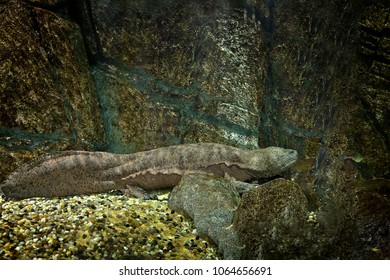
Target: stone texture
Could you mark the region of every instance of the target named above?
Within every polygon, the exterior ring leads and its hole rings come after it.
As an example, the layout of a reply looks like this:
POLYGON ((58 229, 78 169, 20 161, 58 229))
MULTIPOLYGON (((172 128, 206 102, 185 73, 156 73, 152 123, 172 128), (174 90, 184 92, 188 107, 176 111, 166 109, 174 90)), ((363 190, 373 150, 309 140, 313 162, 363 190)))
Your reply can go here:
POLYGON ((293 182, 282 179, 277 179, 249 191, 244 194, 235 215, 233 227, 238 233, 241 244, 245 247, 242 255, 242 259, 387 259, 390 252, 389 240, 390 236, 389 226, 390 202, 389 198, 390 186, 389 180, 379 179, 350 184, 343 190, 345 194, 335 198, 331 201, 329 206, 316 212, 308 211, 309 204, 300 186, 293 182))
POLYGON ((294 259, 304 256, 302 245, 306 242, 305 238, 306 234, 302 234, 307 226, 306 220, 307 212, 307 201, 298 184, 282 179, 277 179, 249 191, 244 194, 235 215, 233 228, 237 230, 241 242, 245 246, 242 257, 244 259, 294 259))
POLYGON ((68 147, 91 148, 101 143, 103 132, 95 94, 95 90, 86 58, 82 38, 79 27, 72 22, 66 20, 47 10, 31 6, 19 1, 12 1, 0 5, 0 74, 2 81, 0 85, 0 127, 1 145, 14 149, 48 149, 68 147))
MULTIPOLYGON (((180 112, 152 97, 144 94, 143 88, 148 86, 152 81, 142 69, 135 69, 132 71, 122 71, 117 67, 110 65, 101 65, 94 68, 93 74, 102 111, 103 121, 106 133, 106 139, 107 147, 110 151, 124 153, 146 150, 180 143, 180 112)), ((164 99, 163 94, 159 98, 164 99)))
POLYGON ((312 143, 318 143, 316 150, 317 156, 321 145, 327 148, 333 157, 364 155, 367 167, 362 175, 366 178, 388 176, 389 157, 388 124, 382 120, 388 113, 389 102, 387 60, 389 49, 385 47, 388 36, 385 31, 387 27, 386 17, 389 7, 381 3, 371 4, 365 1, 331 1, 311 3, 304 1, 269 1, 270 21, 276 28, 269 33, 270 44, 268 50, 269 56, 264 94, 260 97, 263 107, 260 114, 260 145, 275 145, 287 146, 292 145, 304 156, 313 156, 313 151, 308 149, 312 143), (376 55, 368 55, 372 52, 376 51, 376 55))
MULTIPOLYGON (((355 208, 350 204, 351 194, 344 191, 353 183, 365 184, 376 178, 388 178, 390 167, 388 122, 384 121, 389 113, 389 49, 386 43, 389 37, 388 30, 389 3, 385 1, 334 1, 319 2, 301 1, 268 1, 269 21, 271 28, 268 33, 269 44, 265 50, 268 54, 265 88, 261 97, 259 145, 291 146, 298 150, 304 162, 292 176, 301 186, 309 200, 309 209, 316 211, 328 233, 324 239, 332 240, 331 233, 339 236, 335 244, 344 244, 338 252, 346 258, 352 257, 346 253, 351 243, 343 242, 355 236, 350 229, 350 214, 355 208)), ((358 258, 373 256, 365 250, 358 258)), ((252 1, 258 7, 263 6, 263 1, 252 1)), ((376 236, 379 244, 383 237, 376 236)), ((331 253, 322 254, 331 258, 331 253)))
POLYGON ((91 1, 91 12, 94 20, 100 48, 103 59, 131 70, 135 67, 142 67, 154 81, 153 85, 157 88, 146 87, 139 91, 152 99, 162 94, 165 98, 159 100, 179 114, 183 132, 179 140, 186 142, 212 141, 251 147, 257 147, 258 108, 257 97, 263 76, 262 62, 264 58, 260 50, 263 43, 261 29, 253 22, 244 19, 242 9, 232 9, 228 1, 202 1, 198 3, 193 1, 164 1, 164 4, 154 1, 132 1, 122 0, 120 1, 91 1), (190 103, 188 110, 186 103, 190 103), (185 106, 176 106, 181 103, 185 106))
POLYGON ((390 254, 390 223, 390 181, 383 179, 376 179, 366 181, 353 183, 345 189, 351 199, 351 203, 347 207, 350 218, 345 226, 345 230, 350 231, 351 235, 350 242, 353 243, 343 247, 347 255, 345 258, 354 259, 387 259, 390 254))
POLYGON ((207 175, 184 175, 178 186, 174 188, 169 197, 169 206, 176 211, 192 219, 198 232, 206 236, 218 245, 220 252, 224 255, 224 259, 240 259, 242 249, 236 233, 231 226, 234 214, 239 202, 239 196, 234 186, 233 182, 223 179, 216 179, 207 175))
POLYGON ((27 0, 27 2, 29 2, 33 4, 45 6, 50 7, 62 4, 63 4, 68 1, 66 0, 27 0))

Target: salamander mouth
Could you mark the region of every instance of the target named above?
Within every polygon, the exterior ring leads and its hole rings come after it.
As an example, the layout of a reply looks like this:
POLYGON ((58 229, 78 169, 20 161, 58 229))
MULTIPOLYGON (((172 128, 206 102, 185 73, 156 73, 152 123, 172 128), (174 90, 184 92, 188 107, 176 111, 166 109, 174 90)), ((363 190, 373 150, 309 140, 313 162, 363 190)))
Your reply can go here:
POLYGON ((281 166, 283 170, 284 170, 288 169, 292 167, 296 164, 297 160, 297 155, 295 151, 295 155, 290 158, 286 161, 283 162, 281 166))
POLYGON ((294 158, 292 159, 285 164, 287 167, 293 166, 297 161, 297 160, 298 159, 294 158))

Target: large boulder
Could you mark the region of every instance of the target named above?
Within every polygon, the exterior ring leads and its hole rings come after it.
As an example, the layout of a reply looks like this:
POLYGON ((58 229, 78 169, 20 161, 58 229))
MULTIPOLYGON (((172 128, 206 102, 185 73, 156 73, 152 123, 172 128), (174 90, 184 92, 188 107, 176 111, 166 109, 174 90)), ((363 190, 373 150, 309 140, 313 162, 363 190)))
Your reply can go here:
POLYGON ((169 197, 169 206, 176 211, 192 219, 198 232, 206 236, 218 245, 220 251, 224 256, 225 259, 240 259, 242 247, 232 226, 234 214, 239 202, 239 195, 235 188, 233 181, 219 178, 215 178, 208 175, 184 175, 178 186, 174 188, 169 197))
POLYGON ((305 255, 303 245, 306 244, 306 234, 303 233, 307 227, 307 201, 300 187, 296 183, 283 179, 276 179, 249 191, 244 194, 235 215, 233 227, 238 233, 241 242, 244 246, 242 259, 292 259, 299 258, 305 255))

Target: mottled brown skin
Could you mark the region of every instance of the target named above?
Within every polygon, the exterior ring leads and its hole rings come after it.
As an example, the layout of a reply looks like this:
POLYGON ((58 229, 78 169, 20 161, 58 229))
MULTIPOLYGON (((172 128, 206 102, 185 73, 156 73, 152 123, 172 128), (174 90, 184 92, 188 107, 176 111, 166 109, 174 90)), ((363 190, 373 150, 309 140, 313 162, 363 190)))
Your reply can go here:
POLYGON ((172 146, 131 154, 117 154, 102 152, 71 151, 52 154, 41 157, 20 167, 10 175, 1 187, 5 195, 12 198, 45 197, 54 197, 105 192, 117 189, 123 189, 129 186, 137 186, 147 191, 173 187, 178 184, 182 176, 186 173, 195 173, 206 172, 218 177, 228 176, 240 181, 246 181, 258 178, 267 178, 279 174, 292 166, 298 157, 296 151, 277 147, 269 147, 264 149, 246 150, 220 144, 208 143, 198 143, 172 146))

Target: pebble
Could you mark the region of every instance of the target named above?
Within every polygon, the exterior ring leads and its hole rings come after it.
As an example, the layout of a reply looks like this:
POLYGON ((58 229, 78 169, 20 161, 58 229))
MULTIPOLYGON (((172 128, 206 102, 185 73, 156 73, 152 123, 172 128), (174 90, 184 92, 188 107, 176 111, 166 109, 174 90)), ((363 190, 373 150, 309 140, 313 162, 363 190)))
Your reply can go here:
POLYGON ((309 214, 308 212, 307 218, 307 222, 312 224, 316 224, 318 223, 317 218, 317 216, 315 212, 310 212, 309 214))
POLYGON ((58 260, 71 259, 173 259, 220 259, 217 247, 198 237, 191 221, 169 209, 167 199, 151 200, 145 201, 111 193, 104 194, 77 196, 61 198, 31 198, 18 201, 7 200, 0 195, 0 259, 54 259, 58 260))

